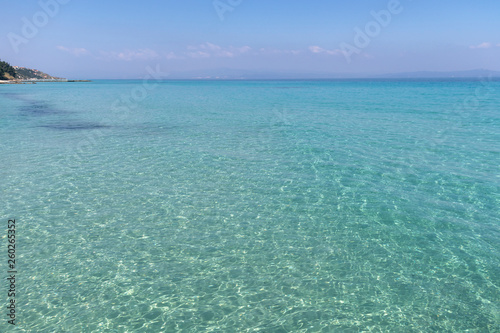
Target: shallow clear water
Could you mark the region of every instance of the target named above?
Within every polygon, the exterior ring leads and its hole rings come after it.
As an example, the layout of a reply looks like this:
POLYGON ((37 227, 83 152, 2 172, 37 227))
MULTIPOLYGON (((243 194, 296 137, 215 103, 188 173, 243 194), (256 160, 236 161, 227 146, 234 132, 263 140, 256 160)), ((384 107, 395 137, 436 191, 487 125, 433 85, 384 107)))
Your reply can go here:
POLYGON ((173 81, 153 82, 145 88, 142 81, 113 81, 0 86, 0 171, 1 219, 16 218, 18 251, 17 304, 18 331, 31 332, 500 332, 500 148, 500 82, 486 79, 466 81, 291 81, 207 82, 173 81))

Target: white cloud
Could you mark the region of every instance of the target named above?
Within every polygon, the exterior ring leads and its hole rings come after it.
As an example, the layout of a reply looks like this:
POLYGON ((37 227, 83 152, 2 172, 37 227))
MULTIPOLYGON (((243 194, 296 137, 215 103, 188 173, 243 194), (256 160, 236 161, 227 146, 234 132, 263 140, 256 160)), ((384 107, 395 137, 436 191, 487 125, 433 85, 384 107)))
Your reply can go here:
POLYGON ((141 49, 137 50, 127 50, 123 52, 118 53, 116 56, 118 59, 127 61, 138 60, 147 60, 154 59, 159 57, 158 53, 153 50, 149 49, 141 49))
POLYGON ((324 52, 324 49, 318 46, 310 46, 309 49, 311 52, 316 53, 320 53, 324 52))
POLYGON ((148 60, 160 58, 160 55, 156 51, 149 49, 139 49, 137 50, 127 50, 120 52, 113 52, 101 51, 100 53, 106 58, 110 59, 126 61, 141 60, 148 60))
POLYGON ((248 46, 245 46, 241 47, 237 50, 241 53, 245 53, 250 51, 252 49, 248 46))
POLYGON ((262 49, 259 49, 260 54, 289 54, 296 55, 301 53, 303 51, 298 50, 276 49, 260 48, 262 49))
POLYGON ((179 59, 183 58, 178 56, 173 52, 168 52, 165 56, 165 58, 168 60, 175 59, 179 59))
POLYGON ((111 51, 99 51, 102 57, 101 59, 128 61, 143 60, 152 60, 157 59, 164 58, 168 60, 177 59, 183 59, 183 57, 179 56, 175 53, 171 51, 169 52, 159 54, 159 53, 151 49, 139 49, 137 50, 126 50, 121 52, 111 51))
POLYGON ((57 46, 57 49, 62 50, 60 51, 66 52, 78 57, 81 56, 90 54, 90 52, 84 48, 69 48, 62 46, 57 46))
POLYGON ((201 44, 199 47, 202 49, 206 49, 214 51, 218 51, 221 50, 221 47, 208 42, 204 44, 201 44))
POLYGON ((191 58, 208 58, 212 55, 211 54, 203 51, 196 51, 192 52, 188 52, 187 55, 191 58))
POLYGON ((342 51, 338 49, 332 50, 327 50, 318 46, 310 46, 309 49, 310 52, 318 54, 326 54, 334 56, 343 55, 343 53, 342 51))
POLYGON ((472 49, 487 49, 492 47, 492 43, 488 42, 484 42, 478 45, 475 45, 469 47, 472 49))
POLYGON ((247 53, 251 51, 251 47, 247 46, 237 47, 230 46, 228 47, 223 47, 207 42, 196 46, 189 46, 186 48, 190 51, 186 53, 188 57, 193 58, 198 58, 221 57, 225 57, 229 58, 241 55, 247 53))

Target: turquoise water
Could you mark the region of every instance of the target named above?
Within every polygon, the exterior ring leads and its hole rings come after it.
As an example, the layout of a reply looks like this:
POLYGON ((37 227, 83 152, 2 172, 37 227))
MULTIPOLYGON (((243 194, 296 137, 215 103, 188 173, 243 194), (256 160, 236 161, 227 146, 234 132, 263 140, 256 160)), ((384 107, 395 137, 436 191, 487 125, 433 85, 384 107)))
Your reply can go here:
MULTIPOLYGON (((219 82, 165 81, 145 84, 141 81, 110 81, 0 86, 0 167, 1 219, 17 218, 17 304, 18 332, 500 332, 500 146, 500 82, 485 79, 465 81, 230 81, 219 82)), ((8 329, 4 315, 0 330, 8 329)), ((6 245, 6 230, 1 240, 6 245)))

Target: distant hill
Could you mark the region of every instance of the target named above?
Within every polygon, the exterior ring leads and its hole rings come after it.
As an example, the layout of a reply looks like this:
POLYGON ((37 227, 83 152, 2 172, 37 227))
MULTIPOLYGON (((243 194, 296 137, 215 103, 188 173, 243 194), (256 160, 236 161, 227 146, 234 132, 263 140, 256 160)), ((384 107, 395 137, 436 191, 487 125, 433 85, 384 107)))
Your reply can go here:
POLYGON ((15 69, 16 73, 16 78, 20 80, 54 80, 61 79, 63 78, 55 77, 51 76, 45 73, 35 69, 31 69, 22 67, 14 66, 13 68, 15 69))
POLYGON ((8 63, 0 60, 0 80, 18 80, 22 81, 29 80, 60 80, 63 78, 55 77, 35 69, 26 68, 17 66, 12 66, 8 63))
POLYGON ((15 78, 16 77, 16 73, 15 68, 12 67, 9 63, 2 61, 0 61, 0 80, 11 80, 15 78))
POLYGON ((470 78, 491 77, 500 78, 500 72, 482 69, 477 69, 475 70, 461 71, 441 72, 425 71, 400 73, 388 74, 377 76, 379 78, 442 78, 470 78))
POLYGON ((262 79, 267 80, 320 79, 324 80, 333 79, 412 79, 469 78, 473 79, 489 77, 500 78, 500 72, 481 69, 465 71, 441 72, 424 71, 418 72, 395 73, 381 74, 377 75, 366 73, 339 73, 317 72, 304 73, 282 72, 260 71, 255 71, 236 69, 220 68, 218 69, 204 70, 177 72, 170 73, 165 79, 189 79, 212 80, 257 80, 262 79))

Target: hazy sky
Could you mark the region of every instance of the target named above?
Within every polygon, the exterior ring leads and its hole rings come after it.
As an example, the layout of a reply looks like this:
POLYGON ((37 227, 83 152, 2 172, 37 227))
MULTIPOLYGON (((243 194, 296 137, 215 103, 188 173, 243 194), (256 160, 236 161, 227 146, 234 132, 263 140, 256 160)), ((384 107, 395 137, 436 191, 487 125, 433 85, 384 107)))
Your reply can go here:
POLYGON ((36 68, 57 76, 73 78, 140 78, 147 75, 146 66, 159 66, 163 72, 192 71, 221 68, 300 73, 368 73, 373 74, 424 70, 437 71, 465 70, 482 68, 500 71, 500 0, 494 0, 362 0, 356 1, 322 0, 311 1, 299 0, 150 0, 143 1, 111 0, 25 0, 21 1, 1 0, 2 16, 0 30, 0 58, 14 65, 36 68))

